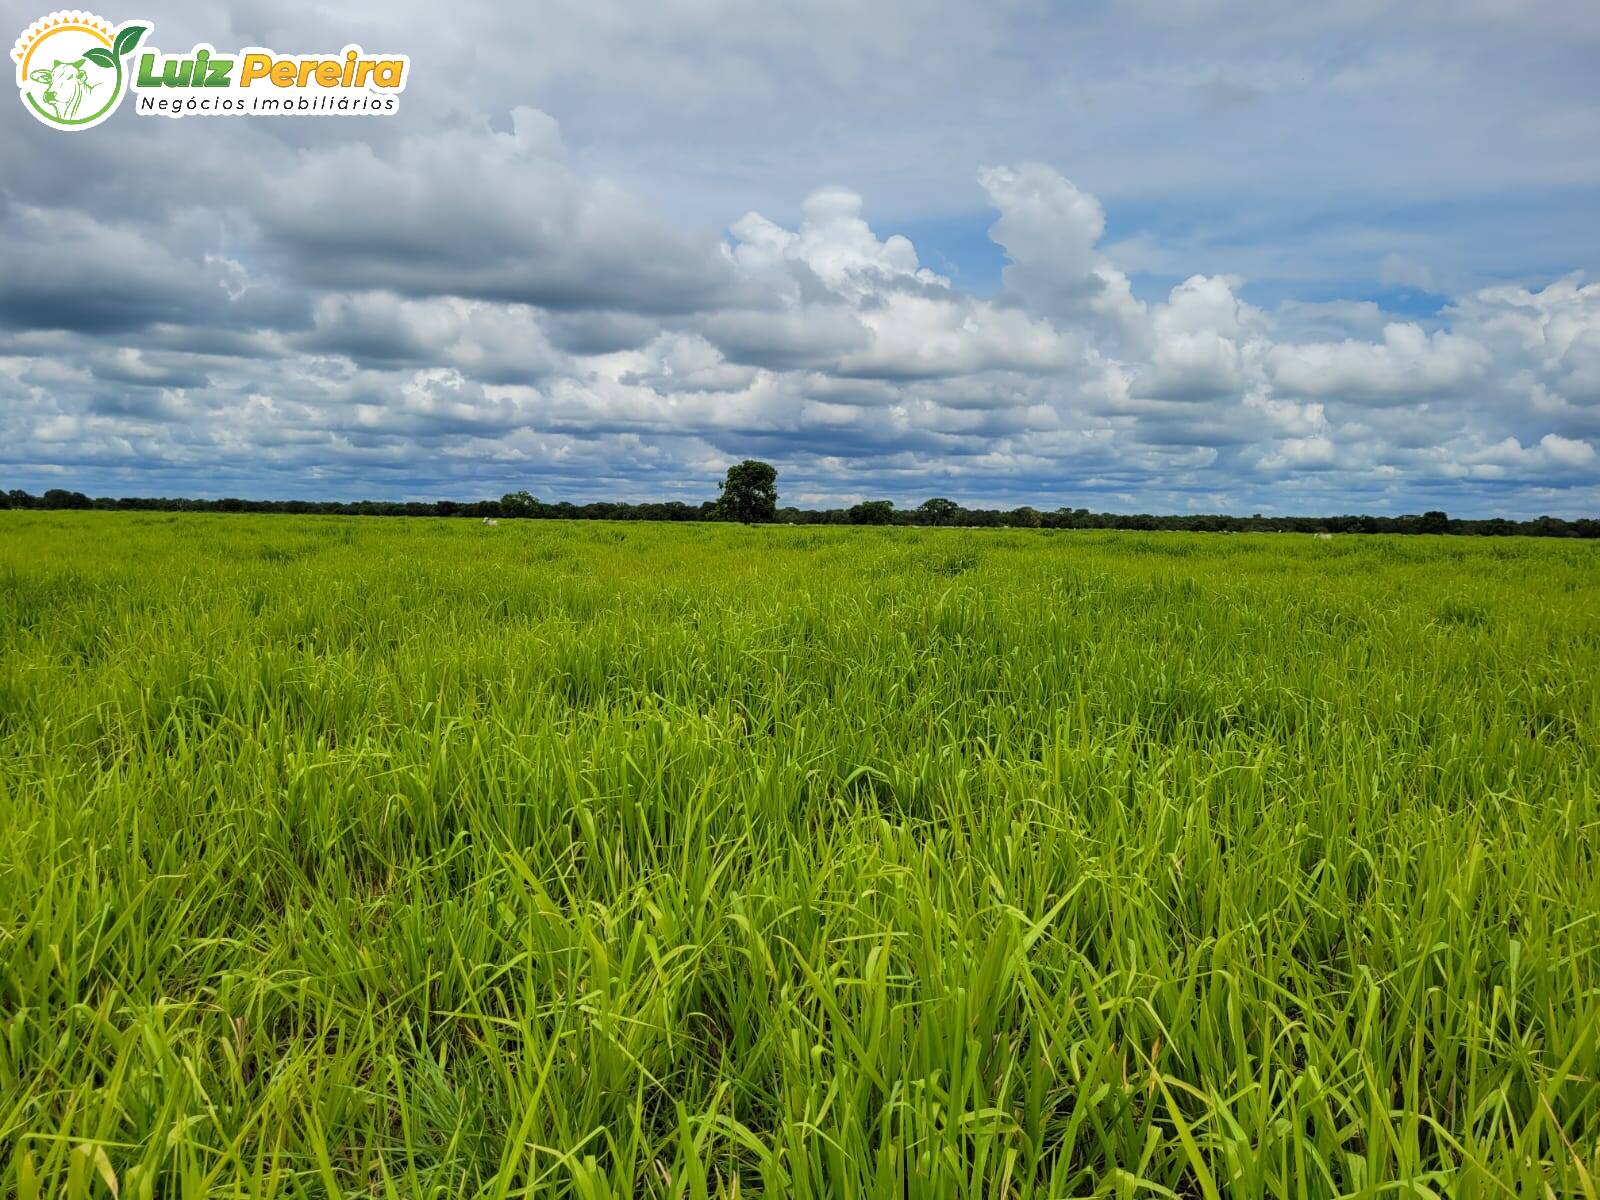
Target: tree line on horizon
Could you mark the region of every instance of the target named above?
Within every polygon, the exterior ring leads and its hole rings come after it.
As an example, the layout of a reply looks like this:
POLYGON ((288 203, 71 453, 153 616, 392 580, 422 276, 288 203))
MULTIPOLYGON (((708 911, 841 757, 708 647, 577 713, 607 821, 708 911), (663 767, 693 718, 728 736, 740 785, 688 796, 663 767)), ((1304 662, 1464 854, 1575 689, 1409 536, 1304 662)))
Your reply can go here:
POLYGON ((1043 511, 1027 505, 1011 509, 968 508, 949 498, 934 497, 911 509, 897 508, 891 500, 868 500, 846 508, 810 509, 778 506, 777 470, 760 460, 746 460, 729 468, 716 499, 694 504, 677 501, 643 502, 544 502, 523 490, 480 501, 341 501, 96 497, 57 487, 37 496, 20 489, 0 492, 0 508, 16 509, 242 513, 561 520, 682 521, 734 521, 751 524, 906 526, 1129 530, 1138 531, 1439 534, 1600 538, 1600 519, 1541 516, 1531 520, 1451 518, 1441 510, 1395 516, 1352 514, 1323 516, 1236 516, 1225 514, 1119 514, 1064 507, 1043 511))

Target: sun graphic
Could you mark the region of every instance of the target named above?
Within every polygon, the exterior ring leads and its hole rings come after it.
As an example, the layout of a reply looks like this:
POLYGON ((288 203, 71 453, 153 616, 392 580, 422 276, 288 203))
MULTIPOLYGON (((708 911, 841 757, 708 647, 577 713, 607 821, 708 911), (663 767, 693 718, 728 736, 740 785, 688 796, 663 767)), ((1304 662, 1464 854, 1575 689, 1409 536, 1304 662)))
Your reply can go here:
POLYGON ((117 26, 94 14, 77 10, 61 10, 33 22, 16 41, 11 53, 17 67, 17 83, 24 105, 42 122, 63 129, 87 128, 104 119, 116 106, 127 86, 123 59, 149 29, 146 24, 117 26))

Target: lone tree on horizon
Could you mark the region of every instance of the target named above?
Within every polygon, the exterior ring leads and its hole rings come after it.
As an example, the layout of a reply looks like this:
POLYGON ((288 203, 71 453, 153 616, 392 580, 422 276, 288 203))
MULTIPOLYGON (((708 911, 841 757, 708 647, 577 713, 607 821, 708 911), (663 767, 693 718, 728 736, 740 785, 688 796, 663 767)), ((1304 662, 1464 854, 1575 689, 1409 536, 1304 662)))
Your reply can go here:
POLYGON ((885 525, 892 524, 894 520, 894 503, 888 500, 873 500, 860 502, 849 509, 847 515, 851 524, 866 525, 885 525))
POLYGON ((538 500, 525 490, 520 490, 502 495, 500 502, 501 515, 509 517, 524 518, 532 517, 538 508, 538 500))
POLYGON ((716 509, 723 519, 740 521, 747 524, 771 521, 775 519, 778 495, 776 487, 777 471, 771 464, 757 460, 746 459, 728 469, 725 480, 719 485, 720 495, 716 509))

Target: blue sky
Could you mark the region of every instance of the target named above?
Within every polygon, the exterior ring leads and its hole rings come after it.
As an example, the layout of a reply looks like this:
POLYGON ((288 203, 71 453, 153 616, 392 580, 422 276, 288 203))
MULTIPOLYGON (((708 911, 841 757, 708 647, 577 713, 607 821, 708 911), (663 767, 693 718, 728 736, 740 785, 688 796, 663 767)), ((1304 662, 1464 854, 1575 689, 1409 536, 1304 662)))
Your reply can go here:
POLYGON ((1305 8, 1253 2, 806 4, 757 8, 714 0, 502 6, 465 0, 442 19, 435 5, 154 4, 104 17, 152 19, 159 48, 267 46, 291 53, 361 45, 412 55, 412 80, 392 118, 166 120, 120 111, 102 126, 70 136, 46 129, 17 106, 0 123, 0 155, 28 167, 0 178, 0 487, 76 486, 93 493, 423 498, 484 496, 523 486, 548 499, 708 497, 726 464, 753 453, 776 462, 785 501, 825 505, 875 497, 1175 511, 1595 514, 1600 504, 1600 183, 1599 10, 1591 3, 1348 3, 1305 8))

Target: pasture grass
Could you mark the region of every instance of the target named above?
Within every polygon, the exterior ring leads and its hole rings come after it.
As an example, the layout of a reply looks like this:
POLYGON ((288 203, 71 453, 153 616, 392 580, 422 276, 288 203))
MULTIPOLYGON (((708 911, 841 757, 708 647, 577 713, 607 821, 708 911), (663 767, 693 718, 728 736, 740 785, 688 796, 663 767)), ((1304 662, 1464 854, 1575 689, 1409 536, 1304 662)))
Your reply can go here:
POLYGON ((0 1193, 21 1197, 1059 1197, 1600 1196, 1600 546, 1560 541, 640 525, 171 515, 0 513, 0 1193))

